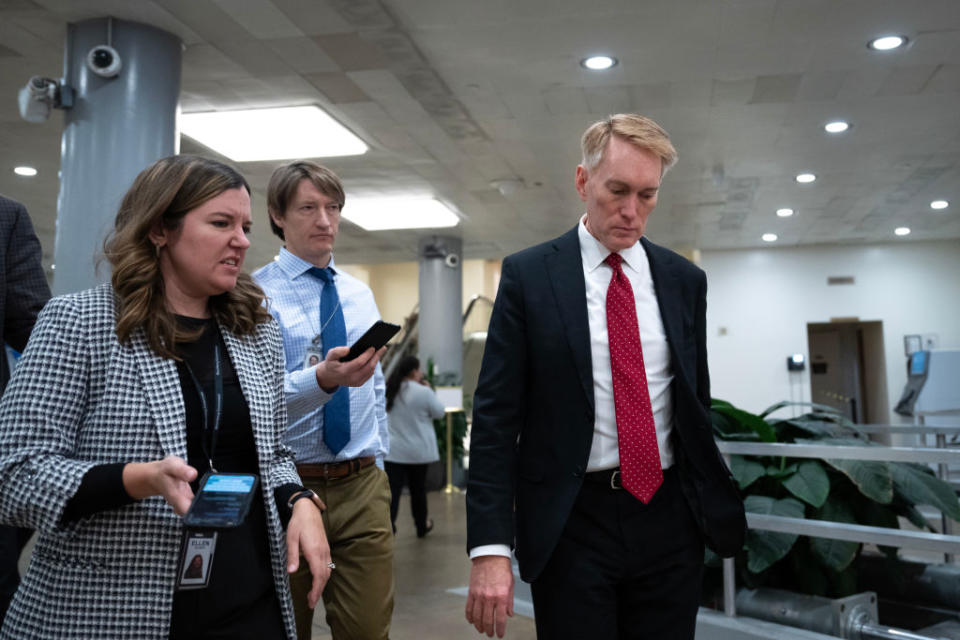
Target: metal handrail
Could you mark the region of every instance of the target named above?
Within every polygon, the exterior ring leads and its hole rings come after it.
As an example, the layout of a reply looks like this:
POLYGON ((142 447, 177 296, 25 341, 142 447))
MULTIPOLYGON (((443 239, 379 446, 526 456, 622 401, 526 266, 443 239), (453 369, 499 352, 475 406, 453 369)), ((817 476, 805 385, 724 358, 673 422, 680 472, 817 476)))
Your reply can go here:
POLYGON ((888 424, 857 424, 853 427, 859 431, 866 433, 897 433, 921 435, 930 434, 960 434, 960 425, 940 426, 913 425, 903 424, 894 425, 888 424))
MULTIPOLYGON (((748 527, 768 531, 792 533, 824 538, 940 552, 950 555, 960 552, 960 536, 874 527, 856 524, 747 513, 748 527)), ((742 442, 717 440, 717 446, 729 463, 729 455, 746 455, 809 458, 931 463, 960 463, 960 451, 935 448, 867 446, 855 446, 794 443, 742 442)), ((724 611, 730 617, 735 616, 735 566, 733 558, 725 558, 723 564, 724 611)))
POLYGON ((860 446, 812 444, 796 444, 725 441, 717 441, 718 448, 722 454, 789 457, 858 460, 932 463, 960 463, 960 451, 934 448, 910 447, 860 446))

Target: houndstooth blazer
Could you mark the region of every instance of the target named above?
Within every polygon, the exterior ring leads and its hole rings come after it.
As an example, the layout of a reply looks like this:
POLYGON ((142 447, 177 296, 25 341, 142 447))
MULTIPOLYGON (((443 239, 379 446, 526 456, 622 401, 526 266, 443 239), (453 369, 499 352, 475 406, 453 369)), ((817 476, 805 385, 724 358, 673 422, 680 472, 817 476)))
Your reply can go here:
MULTIPOLYGON (((149 349, 143 330, 135 332, 128 344, 120 345, 115 334, 114 294, 107 284, 86 291, 54 298, 41 313, 23 357, 0 404, 0 523, 36 528, 40 534, 28 571, 8 611, 0 639, 81 638, 164 638, 168 636, 182 527, 181 519, 161 497, 153 497, 116 509, 107 510, 63 526, 60 521, 66 504, 76 492, 86 471, 97 464, 156 460, 172 454, 186 459, 185 411, 175 362, 159 357, 149 349)), ((254 335, 238 336, 220 328, 249 408, 258 454, 277 596, 286 624, 287 637, 296 638, 285 563, 285 538, 274 500, 274 488, 287 483, 300 483, 290 450, 281 443, 287 418, 282 390, 284 366, 281 338, 275 321, 259 325, 254 335)))

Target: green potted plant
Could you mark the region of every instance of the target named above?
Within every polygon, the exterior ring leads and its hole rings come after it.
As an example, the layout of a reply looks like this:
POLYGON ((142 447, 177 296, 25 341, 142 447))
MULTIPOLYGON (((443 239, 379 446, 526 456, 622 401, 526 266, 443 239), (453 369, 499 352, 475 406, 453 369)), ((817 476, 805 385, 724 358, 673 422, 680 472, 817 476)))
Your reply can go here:
MULTIPOLYGON (((960 520, 960 504, 951 486, 937 478, 928 467, 913 463, 733 455, 730 468, 744 496, 747 512, 899 528, 899 517, 904 517, 920 529, 934 530, 918 510, 917 505, 932 505, 954 520, 960 520)), ((749 587, 774 586, 816 595, 840 597, 858 592, 855 560, 861 552, 861 543, 815 538, 786 533, 749 530, 744 549, 736 559, 738 584, 749 587)), ((854 424, 829 406, 802 404, 808 410, 798 417, 776 418, 773 414, 797 403, 779 402, 757 416, 716 398, 710 411, 715 435, 723 440, 875 446, 854 424)), ((895 563, 898 549, 880 548, 895 563)), ((719 566, 719 558, 708 553, 707 566, 719 566)))

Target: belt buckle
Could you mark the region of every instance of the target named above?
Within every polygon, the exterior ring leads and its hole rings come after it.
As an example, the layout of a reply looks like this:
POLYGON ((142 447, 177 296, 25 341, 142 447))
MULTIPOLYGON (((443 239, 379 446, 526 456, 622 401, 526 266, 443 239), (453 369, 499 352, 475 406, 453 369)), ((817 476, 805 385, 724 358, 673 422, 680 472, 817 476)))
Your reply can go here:
POLYGON ((623 488, 620 479, 621 473, 619 469, 614 470, 610 477, 610 485, 611 489, 617 490, 623 488))

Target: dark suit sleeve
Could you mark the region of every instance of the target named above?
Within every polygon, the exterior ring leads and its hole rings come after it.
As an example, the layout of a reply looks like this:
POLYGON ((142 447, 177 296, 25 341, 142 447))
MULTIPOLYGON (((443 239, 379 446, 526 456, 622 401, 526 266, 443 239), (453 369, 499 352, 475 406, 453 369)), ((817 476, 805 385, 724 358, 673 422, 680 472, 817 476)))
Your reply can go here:
POLYGON ((517 442, 526 413, 527 330, 525 318, 522 287, 510 258, 503 262, 500 284, 489 326, 482 365, 474 400, 470 453, 469 482, 466 501, 468 534, 467 549, 489 544, 504 544, 514 547, 514 504, 516 481, 517 442))
POLYGON ((708 367, 706 343, 706 302, 707 284, 706 275, 701 271, 697 295, 695 323, 696 331, 697 359, 696 381, 697 387, 697 398, 709 414, 711 404, 710 381, 708 367))
POLYGON ((42 250, 26 211, 22 205, 16 204, 13 209, 12 228, 8 238, 8 245, 5 249, 5 261, 4 268, 6 287, 3 303, 4 315, 4 341, 20 352, 24 350, 38 314, 50 297, 50 292, 41 264, 42 250))

